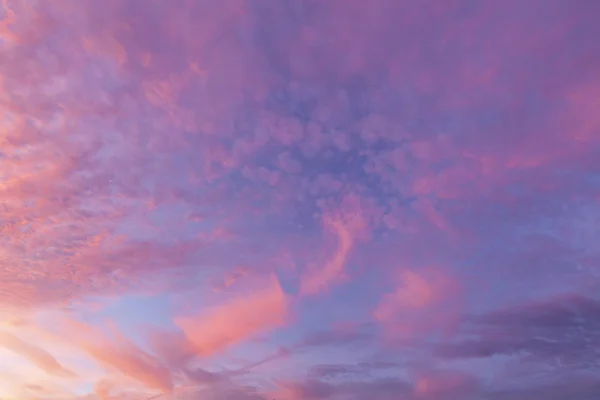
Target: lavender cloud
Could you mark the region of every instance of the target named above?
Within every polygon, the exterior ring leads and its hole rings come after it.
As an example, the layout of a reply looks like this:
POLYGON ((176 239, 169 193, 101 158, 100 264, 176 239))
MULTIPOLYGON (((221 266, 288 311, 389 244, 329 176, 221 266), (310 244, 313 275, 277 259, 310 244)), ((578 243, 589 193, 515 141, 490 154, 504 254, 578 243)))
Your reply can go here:
POLYGON ((10 374, 27 375, 30 367, 56 375, 75 364, 79 369, 64 391, 23 380, 25 398, 48 392, 70 399, 83 388, 100 387, 95 396, 132 398, 172 391, 171 396, 262 399, 287 387, 287 395, 323 399, 382 398, 444 398, 444 391, 467 398, 532 398, 539 395, 585 398, 598 384, 584 374, 595 372, 598 271, 598 154, 600 150, 598 6, 587 0, 474 1, 346 0, 284 2, 276 0, 111 0, 3 1, 0 6, 0 329, 3 348, 28 363, 9 368, 10 374), (54 327, 58 314, 86 322, 90 329, 65 331, 77 356, 25 340, 26 329, 54 327), (521 387, 510 376, 493 387, 485 386, 504 357, 511 366, 531 369, 521 387), (98 347, 86 332, 101 332, 103 317, 119 320, 118 335, 98 347), (168 311, 141 309, 128 314, 120 306, 132 296, 149 296, 168 311), (392 363, 404 378, 391 379, 373 365, 392 363), (537 381, 533 375, 556 376, 573 372, 573 381, 537 381), (94 305, 110 301, 120 304, 108 311, 94 305), (130 325, 154 326, 142 335, 130 325), (87 365, 107 364, 101 372, 87 365), (28 324, 9 325, 18 317, 28 324))

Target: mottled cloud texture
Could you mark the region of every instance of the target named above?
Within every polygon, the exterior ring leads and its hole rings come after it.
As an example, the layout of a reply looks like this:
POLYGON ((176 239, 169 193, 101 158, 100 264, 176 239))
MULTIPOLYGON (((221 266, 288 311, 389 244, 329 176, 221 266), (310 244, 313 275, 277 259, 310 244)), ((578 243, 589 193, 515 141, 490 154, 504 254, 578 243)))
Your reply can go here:
POLYGON ((600 390, 600 250, 600 23, 600 2, 583 0, 163 0, 2 0, 0 12, 0 398, 72 400, 200 399, 259 400, 533 400, 596 399, 600 390))

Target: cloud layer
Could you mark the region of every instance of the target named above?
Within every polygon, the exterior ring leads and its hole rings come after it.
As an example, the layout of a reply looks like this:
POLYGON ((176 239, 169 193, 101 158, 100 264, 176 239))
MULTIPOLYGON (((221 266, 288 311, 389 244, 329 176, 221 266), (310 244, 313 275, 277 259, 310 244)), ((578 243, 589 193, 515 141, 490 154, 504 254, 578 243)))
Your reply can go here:
POLYGON ((0 396, 73 400, 168 398, 357 400, 362 399, 588 399, 598 392, 598 250, 600 211, 600 94, 599 5, 583 0, 482 1, 342 0, 284 2, 275 0, 106 0, 3 0, 0 11, 0 396))

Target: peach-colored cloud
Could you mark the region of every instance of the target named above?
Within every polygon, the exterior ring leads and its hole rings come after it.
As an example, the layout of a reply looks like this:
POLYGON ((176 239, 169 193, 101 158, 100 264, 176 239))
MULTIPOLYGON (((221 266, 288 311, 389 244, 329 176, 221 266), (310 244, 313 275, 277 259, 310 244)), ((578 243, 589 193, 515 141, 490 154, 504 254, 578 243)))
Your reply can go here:
POLYGON ((82 349, 98 362, 111 367, 151 388, 160 390, 164 392, 170 392, 174 387, 170 371, 154 357, 141 349, 126 338, 114 327, 111 337, 98 329, 74 320, 68 319, 63 322, 63 328, 69 335, 74 344, 82 349))
POLYGON ((106 380, 100 380, 100 381, 96 383, 94 390, 95 394, 98 398, 100 400, 111 400, 111 396, 110 393, 112 388, 112 384, 110 381, 106 380))
POLYGON ((283 325, 286 321, 288 310, 287 300, 279 285, 275 284, 247 295, 242 295, 222 304, 190 317, 177 317, 174 322, 183 330, 187 338, 195 347, 199 355, 204 356, 212 355, 255 335, 283 325))
POLYGON ((26 358, 41 369, 48 373, 48 374, 65 377, 71 377, 75 375, 63 366, 49 353, 45 350, 37 346, 24 341, 18 337, 8 332, 0 331, 0 346, 12 351, 26 358))

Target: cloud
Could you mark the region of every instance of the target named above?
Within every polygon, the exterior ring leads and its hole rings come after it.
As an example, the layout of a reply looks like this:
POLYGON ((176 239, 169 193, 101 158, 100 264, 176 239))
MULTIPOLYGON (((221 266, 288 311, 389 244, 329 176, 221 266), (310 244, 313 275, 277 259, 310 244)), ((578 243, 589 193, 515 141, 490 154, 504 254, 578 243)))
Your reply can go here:
POLYGON ((237 298, 211 309, 207 309, 205 313, 188 317, 179 317, 174 321, 183 331, 188 341, 193 345, 200 356, 207 356, 224 350, 229 347, 260 333, 282 326, 285 322, 288 314, 287 299, 277 284, 273 283, 270 287, 237 298))
MULTIPOLYGON (((481 225, 494 224, 493 207, 509 207, 512 214, 546 217, 562 212, 553 207, 527 212, 530 206, 590 194, 582 173, 556 172, 556 167, 586 171, 595 146, 593 121, 582 104, 594 104, 592 73, 597 62, 588 39, 575 40, 576 32, 594 32, 588 13, 553 2, 531 21, 527 18, 535 7, 514 2, 469 8, 461 2, 425 10, 382 0, 365 12, 357 2, 287 8, 269 0, 260 5, 243 2, 220 4, 178 2, 176 7, 156 4, 143 9, 135 1, 100 9, 92 2, 24 6, 8 5, 2 31, 10 44, 1 50, 8 61, 2 65, 6 117, 3 151, 15 156, 2 158, 6 179, 1 192, 7 207, 5 257, 22 261, 23 247, 31 257, 6 275, 4 303, 23 306, 54 303, 90 294, 122 290, 135 276, 193 264, 200 246, 179 246, 161 239, 186 230, 188 238, 205 233, 196 221, 177 220, 179 206, 189 215, 208 215, 207 224, 223 223, 222 215, 247 228, 257 214, 285 220, 295 214, 306 225, 324 218, 323 204, 341 205, 349 192, 374 204, 383 214, 373 222, 399 234, 408 231, 427 237, 456 233, 476 235, 481 225), (19 279, 44 270, 40 258, 56 260, 52 269, 60 284, 50 289, 43 279, 19 279), (573 62, 556 62, 541 75, 537 67, 555 56, 556 48, 573 48, 573 62), (513 29, 508 36, 489 15, 496 15, 513 29), (166 214, 173 223, 168 230, 153 222, 166 214), (576 125, 586 145, 565 134, 576 125), (557 145, 542 140, 541 132, 549 132, 557 145), (106 256, 105 250, 118 242, 120 249, 106 256), (561 107, 562 94, 568 94, 568 107, 561 107), (530 190, 522 196, 511 196, 514 191, 530 190), (502 51, 489 52, 491 42, 502 51)), ((324 269, 332 275, 345 247, 324 269)))
POLYGON ((256 388, 250 387, 238 387, 231 385, 223 385, 221 386, 214 387, 207 389, 202 389, 190 391, 186 398, 194 399, 219 400, 266 400, 269 398, 256 392, 256 388))
MULTIPOLYGON (((183 384, 206 385, 204 396, 261 398, 276 380, 289 377, 291 394, 325 398, 417 396, 414 386, 433 399, 460 379, 460 368, 473 369, 482 381, 510 368, 514 376, 498 379, 499 388, 474 392, 484 398, 534 397, 534 393, 582 398, 597 385, 592 378, 572 376, 583 388, 578 392, 569 382, 539 382, 532 376, 596 370, 595 294, 598 289, 599 155, 598 3, 548 0, 482 2, 453 1, 342 0, 287 2, 272 0, 187 1, 116 0, 4 1, 0 5, 0 321, 67 309, 91 322, 102 311, 119 323, 110 335, 94 325, 67 324, 61 333, 86 354, 63 358, 43 340, 34 345, 13 325, 0 335, 2 346, 50 373, 48 379, 59 381, 63 363, 71 368, 92 359, 106 367, 103 373, 79 376, 86 388, 105 378, 116 386, 98 395, 138 398, 151 389, 177 392, 183 384), (370 350, 386 361, 407 366, 432 364, 416 384, 374 376, 359 380, 346 359, 366 357, 370 350), (92 301, 143 293, 169 310, 159 317, 149 310, 91 310, 92 301), (151 352, 127 339, 136 323, 160 326, 146 337, 151 352), (347 331, 325 328, 340 319, 361 328, 347 331), (232 376, 221 372, 251 364, 248 360, 264 360, 232 376), (267 373, 257 367, 268 360, 276 367, 267 373), (454 371, 436 376, 439 363, 454 371), (353 378, 330 383, 345 372, 353 378), (280 282, 265 282, 276 271, 280 282), (556 293, 582 293, 559 299, 556 293), (527 382, 513 386, 520 373, 527 382), (316 376, 303 384, 307 370, 316 376)), ((36 386, 22 389, 35 398, 36 386)), ((80 390, 78 378, 67 383, 80 390)))
POLYGON ((540 397, 551 400, 558 400, 566 398, 576 398, 584 400, 590 400, 594 399, 599 387, 598 379, 594 375, 582 376, 563 376, 561 377, 554 377, 553 381, 534 385, 532 387, 501 390, 493 392, 488 394, 489 398, 495 400, 506 400, 510 399, 523 400, 534 400, 540 397))
POLYGON ((301 283, 301 295, 315 295, 349 279, 343 271, 354 246, 368 236, 370 220, 374 211, 368 208, 368 203, 363 201, 359 196, 349 193, 344 197, 339 205, 323 202, 322 206, 324 211, 323 226, 326 231, 333 232, 337 237, 337 248, 325 262, 309 266, 301 283))
POLYGON ((523 304, 472 317, 465 321, 462 333, 470 337, 441 345, 437 351, 440 356, 450 358, 470 358, 489 357, 499 354, 524 354, 529 356, 532 361, 545 363, 559 370, 565 368, 585 369, 597 367, 595 344, 598 338, 597 318, 600 314, 600 304, 594 299, 575 294, 557 296, 547 300, 523 304))
POLYGON ((325 349, 344 348, 359 348, 373 341, 375 337, 373 326, 369 324, 362 324, 355 327, 335 327, 330 329, 314 331, 307 334, 300 340, 290 345, 281 347, 274 353, 244 367, 241 371, 254 369, 266 363, 275 362, 292 357, 297 354, 308 353, 312 352, 317 353, 325 349))
POLYGON ((155 329, 147 331, 148 340, 150 345, 156 354, 167 364, 173 367, 181 367, 186 365, 195 355, 195 351, 192 343, 188 341, 182 332, 162 331, 155 329))
POLYGON ((151 389, 157 389, 164 392, 172 392, 174 385, 171 372, 154 357, 140 348, 121 334, 116 327, 112 328, 112 335, 108 335, 96 328, 71 319, 65 319, 62 326, 65 331, 69 333, 69 339, 73 341, 74 345, 82 349, 95 361, 111 368, 141 383, 151 389))
POLYGON ((382 300, 373 312, 374 318, 386 326, 394 340, 412 339, 420 335, 429 333, 435 329, 448 328, 454 319, 458 318, 459 296, 458 288, 455 282, 443 274, 440 269, 428 269, 424 268, 418 272, 410 270, 404 270, 399 273, 399 284, 395 291, 384 296, 382 300))
POLYGON ((94 389, 95 393, 95 394, 98 398, 98 400, 109 400, 111 399, 110 392, 112 388, 112 384, 111 382, 106 380, 102 380, 102 381, 97 382, 94 389))
POLYGON ((340 399, 349 400, 360 399, 370 396, 377 399, 387 399, 400 398, 410 400, 424 399, 431 400, 443 400, 456 398, 475 399, 487 394, 483 386, 476 376, 462 372, 440 369, 435 369, 431 367, 417 369, 400 364, 359 362, 354 364, 316 365, 309 369, 305 380, 293 383, 281 383, 282 390, 279 395, 286 399, 340 399))
POLYGON ((43 349, 31 344, 8 332, 0 331, 0 346, 5 348, 28 359, 30 361, 48 374, 55 375, 61 377, 73 377, 74 373, 70 371, 59 363, 52 355, 43 349))
POLYGON ((303 282, 301 291, 308 295, 315 294, 327 288, 338 280, 342 279, 343 269, 347 258, 353 244, 353 238, 351 233, 342 221, 334 220, 325 220, 325 226, 335 232, 339 241, 338 247, 333 256, 324 265, 316 266, 313 271, 310 271, 303 282))
POLYGON ((282 394, 285 399, 294 400, 304 399, 309 400, 342 399, 340 398, 357 399, 367 397, 379 400, 395 398, 406 396, 410 393, 410 385, 402 380, 395 378, 385 378, 368 381, 345 382, 337 384, 324 382, 319 380, 308 380, 302 383, 288 385, 284 387, 282 394))
POLYGON ((148 339, 150 347, 160 360, 168 367, 172 374, 183 373, 189 381, 199 384, 215 384, 228 378, 228 372, 212 372, 200 367, 194 365, 194 362, 202 358, 200 354, 192 342, 187 339, 183 332, 177 331, 161 331, 154 329, 148 332, 148 339))
POLYGON ((473 376, 458 372, 436 370, 418 374, 415 380, 413 393, 415 399, 447 399, 454 398, 475 399, 481 395, 482 390, 481 383, 473 376))

